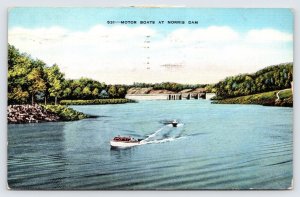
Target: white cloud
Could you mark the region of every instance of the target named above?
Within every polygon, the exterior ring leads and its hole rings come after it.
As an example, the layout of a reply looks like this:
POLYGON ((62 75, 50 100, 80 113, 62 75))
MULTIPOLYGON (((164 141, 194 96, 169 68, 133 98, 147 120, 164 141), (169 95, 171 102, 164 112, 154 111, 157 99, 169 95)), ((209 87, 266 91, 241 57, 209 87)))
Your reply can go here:
POLYGON ((211 26, 206 28, 190 29, 177 29, 165 35, 147 26, 134 27, 118 26, 109 27, 98 25, 86 31, 76 32, 59 27, 43 28, 36 29, 16 28, 9 30, 9 43, 14 45, 19 49, 43 60, 48 64, 58 63, 69 78, 89 77, 109 83, 131 83, 135 81, 147 82, 174 81, 185 83, 206 83, 215 82, 227 76, 244 72, 252 72, 264 66, 283 62, 292 61, 292 47, 286 47, 286 43, 291 43, 293 35, 271 29, 252 30, 242 34, 227 26, 211 26), (164 64, 181 64, 184 68, 177 70, 167 70, 160 66, 164 64), (152 41, 150 43, 144 42, 148 40, 152 41), (274 46, 275 42, 280 44, 274 46))
POLYGON ((191 29, 179 29, 174 31, 169 35, 167 39, 171 42, 182 42, 184 41, 189 43, 198 42, 228 42, 235 41, 239 39, 239 34, 229 27, 225 26, 219 26, 221 27, 215 26, 211 26, 207 28, 191 29))
POLYGON ((258 30, 252 30, 247 33, 246 37, 246 41, 250 42, 259 43, 264 43, 281 42, 289 42, 293 41, 293 35, 288 33, 277 31, 279 30, 269 29, 262 29, 258 30))

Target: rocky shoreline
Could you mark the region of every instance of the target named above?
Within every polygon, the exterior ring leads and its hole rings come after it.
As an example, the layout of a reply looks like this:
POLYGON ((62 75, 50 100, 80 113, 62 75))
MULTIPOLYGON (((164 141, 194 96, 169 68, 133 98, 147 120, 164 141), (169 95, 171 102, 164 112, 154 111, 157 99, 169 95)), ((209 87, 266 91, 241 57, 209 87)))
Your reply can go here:
POLYGON ((49 111, 48 111, 41 106, 36 104, 37 105, 9 105, 7 109, 8 114, 7 115, 7 120, 9 124, 31 123, 48 122, 55 122, 60 120, 60 117, 56 114, 49 111))
POLYGON ((72 121, 79 120, 87 118, 93 118, 98 116, 88 115, 87 115, 81 112, 75 110, 69 107, 61 105, 37 105, 39 104, 31 105, 27 104, 25 105, 9 105, 7 109, 7 118, 8 124, 19 124, 32 123, 49 122, 68 121, 72 121))

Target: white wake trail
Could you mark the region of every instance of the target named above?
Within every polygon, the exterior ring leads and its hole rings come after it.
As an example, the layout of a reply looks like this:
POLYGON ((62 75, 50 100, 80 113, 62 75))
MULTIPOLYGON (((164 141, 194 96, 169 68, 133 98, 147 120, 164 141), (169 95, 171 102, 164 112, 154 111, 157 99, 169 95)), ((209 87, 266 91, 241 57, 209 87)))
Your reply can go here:
MULTIPOLYGON (((183 138, 185 137, 173 137, 162 139, 151 139, 153 138, 160 132, 165 128, 168 127, 173 127, 172 124, 169 124, 159 129, 150 135, 146 138, 140 141, 140 145, 151 144, 155 144, 169 142, 183 138)), ((177 127, 181 127, 185 124, 180 123, 182 124, 178 124, 177 127)))
POLYGON ((157 144, 161 143, 170 142, 184 138, 186 137, 180 137, 176 138, 172 137, 171 138, 159 139, 160 140, 145 141, 141 141, 141 145, 148 144, 157 144))
POLYGON ((163 127, 159 129, 152 134, 148 136, 148 137, 141 141, 142 142, 147 141, 147 140, 152 138, 156 136, 158 133, 164 129, 164 127, 163 127))

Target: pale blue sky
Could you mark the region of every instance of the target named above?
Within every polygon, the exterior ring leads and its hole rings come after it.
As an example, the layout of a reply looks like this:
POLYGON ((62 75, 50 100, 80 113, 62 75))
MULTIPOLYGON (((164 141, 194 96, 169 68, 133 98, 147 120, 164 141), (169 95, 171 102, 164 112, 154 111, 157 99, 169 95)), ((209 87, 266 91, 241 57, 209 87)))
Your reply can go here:
POLYGON ((8 33, 8 41, 22 51, 30 54, 34 57, 41 59, 49 65, 55 63, 59 64, 63 72, 70 78, 88 77, 109 83, 158 82, 169 81, 183 83, 214 83, 228 76, 248 72, 254 72, 266 66, 293 61, 293 12, 289 9, 212 9, 190 8, 14 8, 9 10, 8 33), (157 23, 153 25, 107 25, 107 21, 131 21, 152 20, 157 23), (158 24, 158 21, 170 21, 198 21, 198 24, 188 25, 158 24), (165 69, 164 64, 181 65, 180 69, 165 69), (151 35, 151 41, 148 45, 146 35, 151 35))
MULTIPOLYGON (((150 9, 146 8, 121 8, 115 9, 117 8, 52 8, 14 8, 9 11, 9 28, 20 26, 18 27, 33 28, 59 26, 72 30, 79 31, 85 30, 90 28, 97 24, 101 24, 105 25, 107 20, 156 20, 195 20, 199 21, 199 25, 189 26, 189 28, 206 27, 213 25, 220 26, 229 26, 235 29, 235 30, 243 32, 251 29, 272 28, 282 31, 291 33, 293 30, 293 12, 289 9, 201 9, 193 8, 189 9, 175 8, 154 8, 150 9)), ((151 25, 159 29, 170 30, 183 26, 181 25, 151 25)))

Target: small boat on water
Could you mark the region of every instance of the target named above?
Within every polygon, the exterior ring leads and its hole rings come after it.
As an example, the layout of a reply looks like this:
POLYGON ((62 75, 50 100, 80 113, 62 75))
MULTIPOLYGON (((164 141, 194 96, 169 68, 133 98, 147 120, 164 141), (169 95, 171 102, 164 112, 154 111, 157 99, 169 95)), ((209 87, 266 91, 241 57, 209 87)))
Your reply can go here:
POLYGON ((111 147, 120 148, 132 147, 133 146, 139 145, 142 140, 143 139, 135 139, 131 137, 126 137, 116 136, 118 137, 114 137, 110 142, 111 147))
POLYGON ((177 127, 179 123, 177 120, 165 120, 167 121, 163 121, 161 122, 165 125, 172 125, 173 127, 177 127))
POLYGON ((176 120, 172 121, 171 123, 173 127, 177 127, 178 123, 176 120))

